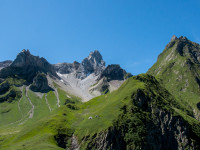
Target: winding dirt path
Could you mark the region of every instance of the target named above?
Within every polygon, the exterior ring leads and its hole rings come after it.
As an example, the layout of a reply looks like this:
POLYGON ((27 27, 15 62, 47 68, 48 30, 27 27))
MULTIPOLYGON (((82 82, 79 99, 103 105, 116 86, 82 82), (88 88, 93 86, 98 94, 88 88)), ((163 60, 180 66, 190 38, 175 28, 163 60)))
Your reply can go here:
POLYGON ((51 113, 52 110, 48 102, 47 95, 47 93, 45 96, 45 100, 48 107, 51 113))
POLYGON ((34 112, 34 107, 35 107, 32 102, 28 96, 28 88, 27 86, 25 92, 26 90, 26 96, 28 100, 32 107, 30 111, 28 112, 30 113, 29 118, 33 118, 34 112))
POLYGON ((58 88, 53 89, 56 90, 54 92, 56 96, 57 100, 57 106, 60 107, 60 102, 59 95, 57 89, 58 88))

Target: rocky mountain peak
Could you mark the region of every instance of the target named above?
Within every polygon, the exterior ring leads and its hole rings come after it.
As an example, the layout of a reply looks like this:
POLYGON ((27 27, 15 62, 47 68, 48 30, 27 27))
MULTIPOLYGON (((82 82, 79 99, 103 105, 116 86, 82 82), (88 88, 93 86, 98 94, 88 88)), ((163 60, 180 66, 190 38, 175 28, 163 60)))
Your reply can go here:
MULTIPOLYGON (((111 64, 113 65, 108 65, 103 71, 100 76, 99 79, 100 81, 100 79, 105 77, 108 81, 115 80, 125 80, 127 73, 125 70, 120 67, 120 65, 116 64, 111 64)), ((131 74, 130 75, 131 77, 131 74)))
POLYGON ((1 70, 0 75, 1 78, 4 78, 8 76, 17 76, 21 78, 26 79, 29 83, 32 82, 34 77, 35 77, 38 72, 42 72, 46 74, 49 73, 49 74, 54 76, 57 77, 57 75, 54 67, 45 59, 41 57, 41 58, 38 56, 34 56, 29 52, 31 51, 27 50, 23 49, 17 56, 16 58, 10 66, 1 70))
POLYGON ((84 64, 88 65, 88 63, 94 67, 101 66, 105 66, 105 62, 103 60, 102 56, 98 50, 94 50, 96 51, 90 53, 89 56, 82 61, 82 65, 86 65, 84 64))
POLYGON ((103 60, 102 55, 98 52, 100 51, 95 50, 95 51, 90 53, 88 57, 84 59, 80 65, 78 70, 77 73, 77 78, 83 79, 92 73, 95 73, 95 75, 100 75, 100 74, 105 68, 105 62, 103 60))
POLYGON ((24 54, 30 55, 30 53, 29 49, 25 50, 24 48, 21 52, 22 53, 26 53, 24 54))
POLYGON ((96 51, 90 53, 87 59, 90 60, 92 60, 98 64, 100 64, 105 65, 105 61, 104 63, 102 56, 98 50, 94 50, 96 51))
POLYGON ((5 60, 7 61, 0 62, 0 70, 11 65, 12 63, 12 61, 10 60, 5 60))
POLYGON ((187 37, 184 37, 182 36, 178 38, 175 36, 174 35, 171 39, 171 41, 167 45, 165 49, 165 51, 171 51, 171 50, 177 54, 181 56, 188 57, 192 62, 196 63, 200 63, 200 45, 187 39, 187 37))
POLYGON ((171 39, 171 42, 177 39, 176 35, 173 35, 171 39))
POLYGON ((55 64, 54 67, 55 67, 57 72, 62 74, 66 74, 75 73, 77 78, 82 79, 86 78, 89 75, 93 73, 95 73, 95 75, 99 75, 105 68, 105 62, 103 60, 102 56, 98 50, 94 50, 96 51, 91 52, 88 57, 87 57, 80 63, 76 61, 75 61, 72 63, 63 63, 55 64))
MULTIPOLYGON (((36 59, 36 56, 31 55, 30 51, 28 50, 23 49, 17 56, 16 58, 11 65, 11 66, 16 67, 23 67, 24 65, 35 64, 33 63, 36 59)), ((40 58, 38 57, 37 57, 38 59, 40 58)))

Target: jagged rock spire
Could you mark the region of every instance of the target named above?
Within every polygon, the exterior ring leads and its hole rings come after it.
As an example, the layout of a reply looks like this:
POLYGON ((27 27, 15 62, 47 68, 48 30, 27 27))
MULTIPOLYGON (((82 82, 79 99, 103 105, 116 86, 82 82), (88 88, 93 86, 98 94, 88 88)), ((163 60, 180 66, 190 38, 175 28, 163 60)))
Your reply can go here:
POLYGON ((177 39, 176 35, 173 35, 171 39, 171 42, 177 39))

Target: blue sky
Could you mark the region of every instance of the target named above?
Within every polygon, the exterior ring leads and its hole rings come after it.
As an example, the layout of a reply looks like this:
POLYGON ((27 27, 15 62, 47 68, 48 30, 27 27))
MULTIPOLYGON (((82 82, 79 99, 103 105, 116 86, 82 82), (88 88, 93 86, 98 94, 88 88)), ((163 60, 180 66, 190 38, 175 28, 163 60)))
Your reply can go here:
POLYGON ((0 61, 9 59, 13 60, 22 49, 30 49, 31 53, 45 58, 51 63, 80 61, 88 55, 93 50, 99 50, 107 64, 119 64, 129 72, 133 74, 145 73, 155 62, 158 56, 163 50, 165 46, 173 35, 181 36, 182 35, 187 37, 194 42, 200 43, 200 0, 194 0, 191 1, 187 0, 137 0, 0 0, 0 61))

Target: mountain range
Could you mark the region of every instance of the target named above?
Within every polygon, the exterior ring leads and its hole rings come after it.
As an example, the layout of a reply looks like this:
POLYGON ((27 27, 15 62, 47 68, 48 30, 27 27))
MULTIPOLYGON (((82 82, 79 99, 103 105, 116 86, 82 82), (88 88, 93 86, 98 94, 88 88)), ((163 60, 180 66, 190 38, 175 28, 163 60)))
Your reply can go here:
POLYGON ((0 63, 0 149, 5 150, 31 150, 44 149, 60 150, 64 149, 73 150, 83 149, 116 150, 121 150, 125 149, 130 150, 159 150, 200 149, 200 45, 187 39, 186 37, 179 37, 173 36, 163 51, 158 57, 157 62, 144 74, 134 76, 127 72, 117 64, 106 65, 100 52, 96 50, 90 53, 88 57, 81 62, 50 64, 45 58, 32 55, 29 50, 23 50, 19 53, 14 61, 5 61, 0 63))

